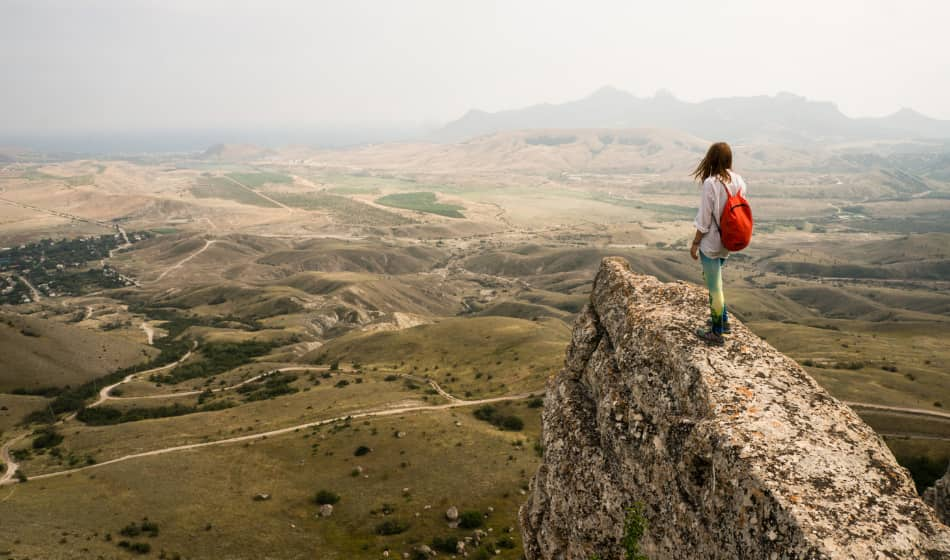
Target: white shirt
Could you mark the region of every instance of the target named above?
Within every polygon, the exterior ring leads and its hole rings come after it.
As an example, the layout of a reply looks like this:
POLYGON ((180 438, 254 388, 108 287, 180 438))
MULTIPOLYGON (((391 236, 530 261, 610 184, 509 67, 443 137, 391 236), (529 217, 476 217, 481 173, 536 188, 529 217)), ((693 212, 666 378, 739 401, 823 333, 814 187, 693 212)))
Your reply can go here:
MULTIPOLYGON (((694 221, 695 228, 704 234, 700 242, 700 249, 707 257, 716 258, 724 258, 729 255, 729 251, 723 247, 719 229, 717 225, 728 196, 721 180, 717 177, 709 177, 703 182, 700 206, 694 221)), ((730 192, 734 195, 738 185, 739 192, 746 197, 747 187, 741 176, 729 170, 731 180, 728 187, 730 192)))

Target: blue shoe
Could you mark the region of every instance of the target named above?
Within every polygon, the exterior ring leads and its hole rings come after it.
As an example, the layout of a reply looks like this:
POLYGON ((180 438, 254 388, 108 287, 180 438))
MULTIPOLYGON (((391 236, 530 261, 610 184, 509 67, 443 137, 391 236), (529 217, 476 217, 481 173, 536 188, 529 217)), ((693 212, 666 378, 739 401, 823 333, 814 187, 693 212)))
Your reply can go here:
MULTIPOLYGON (((731 334, 731 328, 729 322, 724 322, 722 326, 722 334, 731 334)), ((711 330, 713 325, 712 324, 712 319, 708 319, 706 323, 706 327, 711 330)))
POLYGON ((697 329, 694 334, 709 345, 722 346, 724 343, 724 337, 710 329, 697 329))

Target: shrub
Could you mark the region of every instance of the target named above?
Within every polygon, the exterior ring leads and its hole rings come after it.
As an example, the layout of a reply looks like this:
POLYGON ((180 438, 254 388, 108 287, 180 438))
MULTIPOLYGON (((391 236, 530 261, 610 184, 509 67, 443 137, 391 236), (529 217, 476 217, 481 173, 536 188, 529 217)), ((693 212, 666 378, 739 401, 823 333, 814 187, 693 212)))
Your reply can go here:
POLYGON ((639 546, 648 524, 643 514, 643 504, 638 501, 626 510, 626 516, 624 522, 624 534, 622 543, 625 551, 625 558, 628 560, 647 560, 646 556, 640 553, 639 546))
POLYGON ((522 419, 516 416, 503 416, 496 425, 497 426, 504 430, 513 431, 518 431, 523 429, 524 423, 522 419))
POLYGON ((490 422, 495 416, 498 410, 493 406, 489 405, 485 405, 476 409, 473 414, 477 419, 490 422))
POLYGON ((538 408, 543 407, 543 399, 539 397, 533 397, 528 403, 528 407, 531 408, 538 408))
POLYGON ((457 538, 451 536, 446 537, 434 537, 431 542, 431 548, 436 551, 454 555, 457 551, 457 538))
POLYGON ((63 441, 63 436, 57 432, 53 427, 38 430, 32 444, 33 449, 43 449, 55 447, 63 441))
POLYGON ((475 529, 480 527, 484 524, 484 519, 482 513, 478 511, 471 510, 460 513, 458 527, 465 529, 475 529))
POLYGON ((409 527, 408 523, 396 520, 387 520, 378 524, 375 529, 375 532, 380 535, 393 535, 405 532, 409 527))
POLYGON ((362 456, 367 454, 372 450, 368 447, 363 445, 361 445, 354 451, 354 455, 357 456, 362 456))
POLYGON ((314 498, 314 502, 319 505, 334 504, 338 503, 340 500, 340 496, 332 491, 326 490, 321 490, 316 493, 314 498))
POLYGON ((129 551, 139 554, 148 554, 151 550, 151 546, 149 543, 141 542, 134 542, 129 547, 129 551))

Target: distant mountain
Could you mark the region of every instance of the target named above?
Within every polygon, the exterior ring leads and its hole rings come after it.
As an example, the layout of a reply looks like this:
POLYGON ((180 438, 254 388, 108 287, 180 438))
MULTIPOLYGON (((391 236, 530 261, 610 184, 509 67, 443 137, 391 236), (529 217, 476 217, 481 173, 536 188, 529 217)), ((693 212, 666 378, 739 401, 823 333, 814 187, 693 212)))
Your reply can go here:
POLYGON ((434 140, 452 142, 501 131, 524 129, 617 128, 650 128, 677 129, 709 140, 726 139, 735 142, 773 142, 799 144, 834 141, 912 138, 950 138, 950 121, 935 120, 906 108, 888 117, 852 119, 841 113, 833 103, 813 101, 790 93, 765 96, 722 98, 693 103, 680 100, 667 91, 661 91, 651 98, 639 98, 630 93, 611 87, 603 87, 584 99, 558 104, 544 104, 493 113, 471 110, 461 118, 448 124, 433 135, 434 140))
POLYGON ((245 161, 259 159, 275 154, 272 150, 267 149, 251 144, 215 144, 204 151, 199 157, 204 160, 225 161, 245 161))

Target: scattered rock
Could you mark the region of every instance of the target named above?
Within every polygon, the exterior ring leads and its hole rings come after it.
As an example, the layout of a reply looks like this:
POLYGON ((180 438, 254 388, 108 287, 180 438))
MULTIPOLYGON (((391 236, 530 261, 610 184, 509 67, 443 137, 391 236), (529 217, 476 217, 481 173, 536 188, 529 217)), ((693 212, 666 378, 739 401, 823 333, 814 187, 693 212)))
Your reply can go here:
POLYGON ((453 522, 458 521, 459 517, 459 513, 457 507, 451 505, 446 511, 445 516, 447 520, 453 522))
POLYGON ((395 435, 396 438, 404 438, 407 434, 406 432, 402 431, 397 431, 395 435))
POLYGON ((428 556, 436 556, 436 553, 428 546, 424 544, 419 545, 414 549, 416 553, 421 554, 428 556))
POLYGON ((319 517, 330 517, 333 512, 333 506, 330 504, 322 504, 319 509, 319 517))
POLYGON ((264 501, 269 500, 271 499, 271 495, 267 493, 260 493, 258 494, 257 494, 253 497, 254 501, 264 501))

